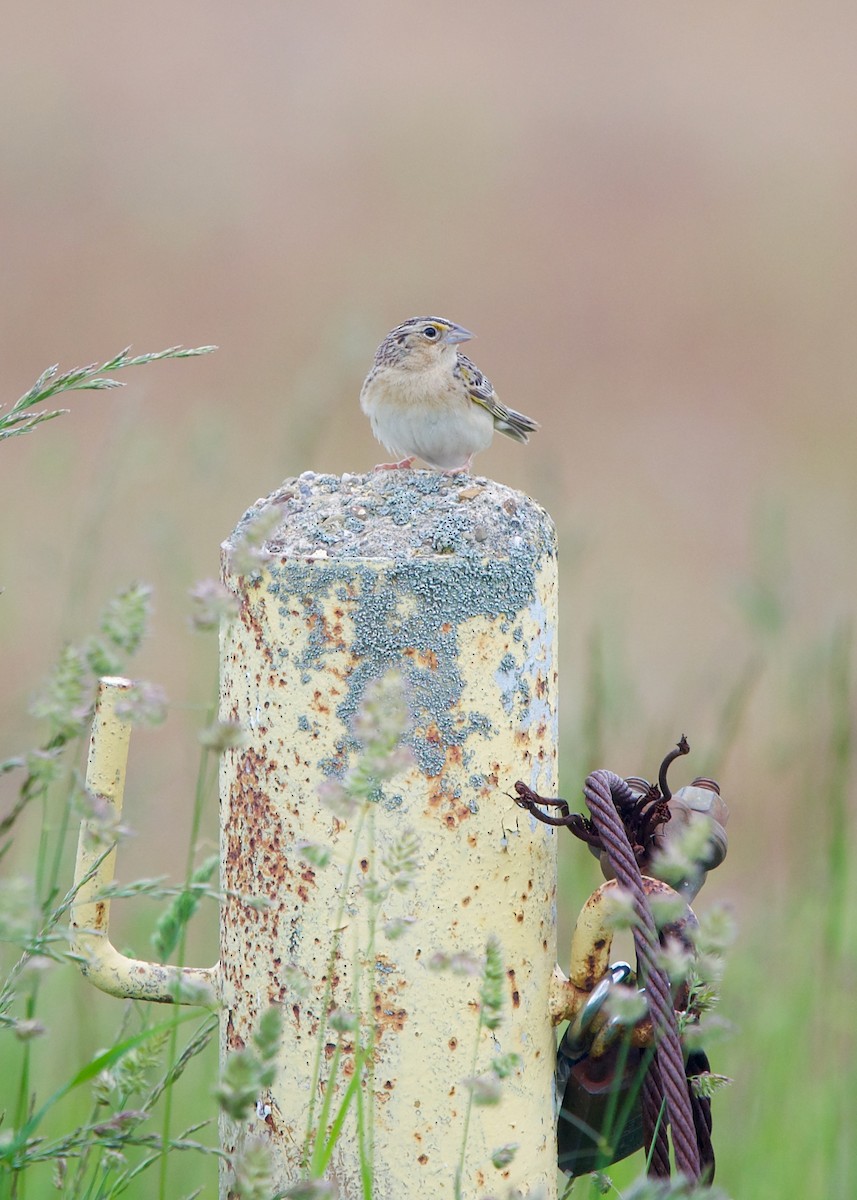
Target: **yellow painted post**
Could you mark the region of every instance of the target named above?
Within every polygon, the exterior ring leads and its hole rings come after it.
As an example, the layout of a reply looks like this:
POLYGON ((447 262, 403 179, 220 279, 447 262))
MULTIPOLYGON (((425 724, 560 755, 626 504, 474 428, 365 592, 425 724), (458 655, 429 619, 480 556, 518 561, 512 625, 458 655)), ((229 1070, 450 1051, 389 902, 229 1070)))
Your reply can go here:
MULTIPOLYGON (((556 960, 555 913, 556 833, 517 808, 508 794, 519 777, 543 794, 556 795, 556 552, 553 522, 532 500, 495 482, 420 471, 336 477, 306 473, 251 509, 223 548, 224 580, 239 600, 239 613, 222 627, 221 718, 241 722, 248 740, 224 754, 221 776, 222 882, 225 893, 221 951, 224 1055, 245 1045, 267 1005, 281 1004, 285 1022, 278 1075, 249 1129, 237 1130, 224 1119, 220 1137, 227 1152, 248 1133, 270 1143, 281 1189, 299 1180, 310 1111, 318 1123, 338 1036, 329 1022, 330 1010, 360 1008, 360 996, 371 996, 372 1065, 362 1076, 363 1157, 370 1156, 375 1200, 398 1200, 415 1194, 452 1198, 458 1164, 462 1200, 510 1193, 557 1197, 551 978, 556 960), (342 776, 360 758, 351 723, 367 685, 393 667, 402 670, 409 700, 413 765, 383 784, 355 843, 359 818, 338 816, 319 799, 319 784, 342 776), (384 854, 408 830, 419 840, 415 890, 385 896, 374 924, 362 879, 383 875, 384 854), (491 937, 498 939, 503 961, 503 1020, 494 1031, 479 1025, 481 967, 491 937), (471 1076, 486 1077, 512 1053, 521 1061, 501 1082, 497 1105, 469 1105, 471 1076), (264 554, 253 571, 246 558, 256 519, 269 530, 264 554), (315 865, 306 856, 306 843, 330 848, 328 865, 315 865), (512 1161, 491 1165, 494 1151, 517 1143, 512 1161), (313 1095, 314 1063, 320 1042, 320 1077, 313 1095), (345 888, 342 926, 333 928, 345 888), (388 922, 396 922, 401 936, 387 937, 388 922)), ((363 1196, 355 1101, 324 1172, 347 1200, 363 1196)), ((330 1119, 358 1065, 354 1033, 345 1033, 330 1119)))

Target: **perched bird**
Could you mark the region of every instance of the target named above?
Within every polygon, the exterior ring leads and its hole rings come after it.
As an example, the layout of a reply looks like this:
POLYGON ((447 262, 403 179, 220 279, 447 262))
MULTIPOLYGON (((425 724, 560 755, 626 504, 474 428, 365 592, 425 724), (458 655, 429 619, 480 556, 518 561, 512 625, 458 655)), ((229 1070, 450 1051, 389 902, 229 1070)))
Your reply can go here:
POLYGON ((392 330, 379 345, 372 367, 362 387, 359 403, 369 417, 374 436, 390 451, 401 458, 397 462, 380 464, 375 469, 409 468, 417 456, 432 467, 449 472, 470 470, 474 455, 489 446, 495 429, 524 444, 529 433, 539 428, 534 420, 501 404, 491 383, 457 347, 475 335, 449 320, 433 317, 413 317, 392 330))

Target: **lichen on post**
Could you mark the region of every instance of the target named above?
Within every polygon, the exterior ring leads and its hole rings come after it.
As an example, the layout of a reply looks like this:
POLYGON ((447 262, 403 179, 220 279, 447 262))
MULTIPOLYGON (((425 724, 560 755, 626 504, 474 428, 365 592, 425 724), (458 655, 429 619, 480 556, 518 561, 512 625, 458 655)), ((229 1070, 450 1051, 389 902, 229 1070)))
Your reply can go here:
MULTIPOLYGON (((553 525, 546 513, 528 497, 487 479, 402 471, 338 477, 305 473, 250 509, 223 548, 224 580, 240 604, 222 629, 221 719, 240 722, 247 740, 224 754, 221 783, 224 908, 221 945, 224 1053, 246 1045, 262 1011, 272 1002, 282 1006, 285 1029, 278 1074, 249 1131, 223 1127, 224 1149, 250 1133, 270 1142, 280 1188, 301 1178, 309 1112, 318 1121, 328 1085, 334 1113, 355 1071, 362 1072, 363 1154, 371 1156, 375 1200, 399 1200, 417 1190, 450 1197, 459 1165, 461 1195, 470 1200, 516 1188, 556 1197, 556 1158, 553 1099, 554 1038, 547 1006, 555 946, 555 833, 517 808, 509 794, 520 777, 542 794, 556 793, 556 551, 553 525), (392 669, 402 672, 409 714, 406 734, 413 761, 376 788, 354 857, 358 820, 326 806, 318 791, 353 770, 362 750, 354 720, 369 684, 392 669), (373 920, 367 878, 383 877, 384 854, 408 833, 418 861, 413 888, 377 893, 373 920), (504 977, 501 1018, 494 1028, 479 1017, 488 940, 499 943, 504 977), (493 1077, 499 1081, 497 1104, 472 1105, 474 1077, 493 1077), (356 1011, 372 1033, 335 1032, 333 1010, 356 1011), (340 1067, 333 1085, 326 1075, 335 1056, 340 1067), (330 860, 309 852, 308 847, 328 847, 330 860)), ((345 1198, 362 1196, 356 1106, 352 1107, 324 1171, 345 1198)))

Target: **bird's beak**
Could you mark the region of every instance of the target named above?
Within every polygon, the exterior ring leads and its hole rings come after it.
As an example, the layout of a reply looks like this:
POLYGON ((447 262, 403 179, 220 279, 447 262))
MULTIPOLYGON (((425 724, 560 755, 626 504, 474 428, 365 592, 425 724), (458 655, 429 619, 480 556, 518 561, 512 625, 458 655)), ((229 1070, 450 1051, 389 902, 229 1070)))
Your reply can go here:
POLYGON ((467 341, 473 338, 475 335, 461 326, 456 325, 452 325, 444 336, 443 340, 446 344, 453 345, 467 341))

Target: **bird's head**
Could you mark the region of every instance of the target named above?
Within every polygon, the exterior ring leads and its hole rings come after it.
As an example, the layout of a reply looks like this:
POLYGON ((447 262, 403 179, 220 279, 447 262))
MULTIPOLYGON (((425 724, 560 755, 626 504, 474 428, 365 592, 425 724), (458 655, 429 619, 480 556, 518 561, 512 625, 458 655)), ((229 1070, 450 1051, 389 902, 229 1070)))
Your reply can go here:
POLYGON ((391 331, 378 348, 375 359, 377 365, 395 366, 407 370, 424 370, 434 366, 445 358, 454 358, 457 353, 456 345, 471 339, 474 335, 459 325, 446 319, 434 317, 415 317, 404 322, 391 331))

